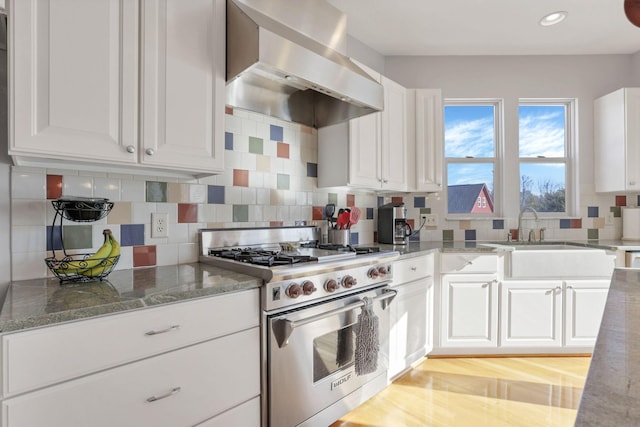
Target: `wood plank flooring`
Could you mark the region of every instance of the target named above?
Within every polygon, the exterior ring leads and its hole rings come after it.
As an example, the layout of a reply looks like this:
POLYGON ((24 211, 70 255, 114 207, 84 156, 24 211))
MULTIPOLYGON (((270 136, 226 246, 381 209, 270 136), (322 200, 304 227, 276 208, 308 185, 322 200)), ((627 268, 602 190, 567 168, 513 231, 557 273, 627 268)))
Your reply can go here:
POLYGON ((591 357, 518 357, 514 358, 457 358, 425 359, 377 395, 329 427, 423 427, 428 426, 457 427, 507 426, 548 427, 573 426, 591 357))

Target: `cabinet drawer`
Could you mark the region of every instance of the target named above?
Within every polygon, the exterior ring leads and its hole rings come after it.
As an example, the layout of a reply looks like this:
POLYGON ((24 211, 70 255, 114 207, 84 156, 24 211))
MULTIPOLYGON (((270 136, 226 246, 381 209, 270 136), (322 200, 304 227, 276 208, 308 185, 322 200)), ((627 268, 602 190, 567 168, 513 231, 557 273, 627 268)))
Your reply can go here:
POLYGON ((496 273, 498 266, 498 256, 494 254, 462 253, 445 253, 441 255, 441 273, 496 273))
POLYGON ((243 404, 198 425, 196 427, 227 427, 231 426, 254 427, 260 427, 260 398, 257 397, 243 404))
POLYGON ((27 331, 4 335, 2 341, 3 392, 6 397, 122 364, 259 325, 259 290, 255 289, 173 304, 27 331))
POLYGON ((159 427, 192 426, 260 395, 259 327, 245 331, 174 351, 6 400, 1 404, 6 427, 30 427, 37 426, 60 427, 130 427, 150 426, 159 427))
POLYGON ((392 267, 393 269, 394 285, 406 283, 429 276, 433 276, 434 272, 434 254, 429 254, 405 259, 401 259, 395 262, 392 267))

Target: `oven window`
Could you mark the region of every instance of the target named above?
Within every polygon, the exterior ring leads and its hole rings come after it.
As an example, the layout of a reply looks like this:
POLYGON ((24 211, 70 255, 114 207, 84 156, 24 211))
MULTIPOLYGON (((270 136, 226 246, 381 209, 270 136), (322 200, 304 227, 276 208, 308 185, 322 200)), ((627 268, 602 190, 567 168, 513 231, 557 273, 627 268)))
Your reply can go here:
POLYGON ((313 340, 313 379, 314 383, 325 378, 341 369, 353 364, 354 360, 355 336, 352 325, 340 329, 318 337, 313 340))

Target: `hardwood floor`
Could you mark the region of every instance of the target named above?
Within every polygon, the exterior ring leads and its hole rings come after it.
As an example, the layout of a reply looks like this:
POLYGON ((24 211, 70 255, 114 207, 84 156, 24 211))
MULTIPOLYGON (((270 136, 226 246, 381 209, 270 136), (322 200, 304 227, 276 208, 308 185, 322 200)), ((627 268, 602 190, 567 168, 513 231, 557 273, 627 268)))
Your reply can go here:
POLYGON ((398 427, 453 426, 530 427, 573 426, 591 357, 523 357, 519 358, 461 358, 427 359, 394 381, 390 386, 358 408, 329 427, 398 427))

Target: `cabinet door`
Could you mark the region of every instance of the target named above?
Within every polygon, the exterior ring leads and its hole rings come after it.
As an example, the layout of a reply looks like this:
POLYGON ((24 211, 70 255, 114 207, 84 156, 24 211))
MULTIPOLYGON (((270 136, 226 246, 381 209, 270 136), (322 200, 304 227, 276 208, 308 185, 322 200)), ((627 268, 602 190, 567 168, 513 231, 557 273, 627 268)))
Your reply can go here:
POLYGON ((143 0, 142 17, 143 26, 142 41, 142 148, 141 163, 171 169, 207 172, 222 171, 224 148, 223 136, 224 128, 225 6, 222 0, 143 0))
POLYGON ((498 339, 498 303, 497 274, 446 274, 442 276, 441 287, 442 298, 441 319, 441 347, 477 347, 497 347, 498 339))
POLYGON ((565 282, 566 297, 565 308, 565 346, 587 346, 592 347, 595 343, 599 330, 608 294, 610 280, 569 280, 565 282))
POLYGON ((3 427, 33 427, 37 426, 58 427, 133 427, 148 426, 161 427, 192 426, 260 395, 260 340, 259 327, 241 332, 119 367, 5 400, 2 404, 3 427))
POLYGON ((390 379, 400 373, 422 357, 426 355, 429 350, 430 344, 431 315, 432 311, 431 307, 433 284, 433 279, 429 277, 416 281, 393 287, 398 293, 390 307, 390 342, 388 375, 390 379))
POLYGON ((562 281, 513 281, 509 280, 501 283, 501 305, 500 346, 505 347, 560 347, 562 343, 562 281))
POLYGON ((381 113, 373 113, 349 121, 349 184, 374 189, 380 188, 381 184, 380 166, 381 142, 381 127, 380 123, 381 117, 381 113))
POLYGON ((627 190, 634 190, 636 191, 640 189, 640 171, 638 167, 640 160, 640 88, 626 88, 625 90, 625 134, 627 150, 626 151, 626 156, 627 190))
POLYGON ((382 133, 381 144, 381 170, 382 188, 388 190, 407 191, 407 167, 406 163, 407 141, 407 98, 406 89, 397 83, 382 76, 382 82, 384 89, 384 110, 381 116, 381 129, 382 133))
POLYGON ((40 0, 36 1, 14 0, 9 3, 9 36, 10 144, 9 151, 11 155, 63 160, 80 160, 96 162, 136 163, 138 155, 127 151, 134 151, 138 143, 138 1, 104 0, 83 1, 71 0, 40 0))
POLYGON ((443 146, 444 142, 443 123, 443 109, 441 93, 441 89, 416 89, 415 94, 415 132, 416 156, 415 160, 416 180, 415 184, 418 191, 442 191, 443 163, 443 146))

